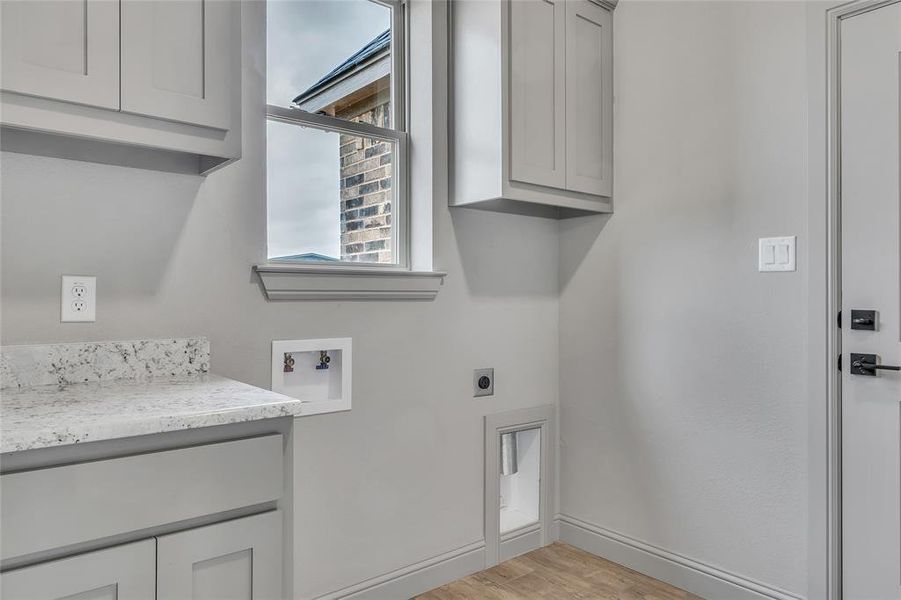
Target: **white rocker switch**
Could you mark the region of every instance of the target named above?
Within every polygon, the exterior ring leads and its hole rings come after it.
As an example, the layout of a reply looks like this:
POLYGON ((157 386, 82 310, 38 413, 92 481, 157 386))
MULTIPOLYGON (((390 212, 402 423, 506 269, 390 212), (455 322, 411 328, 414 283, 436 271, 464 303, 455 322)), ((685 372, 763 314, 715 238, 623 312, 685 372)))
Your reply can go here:
POLYGON ((759 238, 759 263, 758 270, 761 272, 779 272, 796 271, 796 236, 790 236, 786 237, 759 238))

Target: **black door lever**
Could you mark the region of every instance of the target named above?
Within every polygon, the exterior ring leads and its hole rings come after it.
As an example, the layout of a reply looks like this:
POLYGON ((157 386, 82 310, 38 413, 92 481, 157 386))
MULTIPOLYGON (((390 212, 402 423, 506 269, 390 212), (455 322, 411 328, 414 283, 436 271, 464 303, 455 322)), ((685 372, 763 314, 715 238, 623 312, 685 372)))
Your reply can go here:
POLYGON ((901 366, 885 365, 877 363, 877 356, 874 354, 863 354, 851 353, 851 374, 869 376, 875 376, 878 370, 897 371, 901 371, 901 366))

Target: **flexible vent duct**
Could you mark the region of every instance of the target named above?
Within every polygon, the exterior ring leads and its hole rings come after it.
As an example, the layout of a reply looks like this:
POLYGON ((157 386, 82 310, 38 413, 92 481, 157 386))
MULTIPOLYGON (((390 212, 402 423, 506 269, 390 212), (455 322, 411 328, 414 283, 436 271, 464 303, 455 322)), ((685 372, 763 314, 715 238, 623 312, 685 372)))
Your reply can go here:
POLYGON ((518 472, 517 443, 517 437, 516 432, 502 434, 500 439, 501 451, 500 475, 512 475, 518 472))

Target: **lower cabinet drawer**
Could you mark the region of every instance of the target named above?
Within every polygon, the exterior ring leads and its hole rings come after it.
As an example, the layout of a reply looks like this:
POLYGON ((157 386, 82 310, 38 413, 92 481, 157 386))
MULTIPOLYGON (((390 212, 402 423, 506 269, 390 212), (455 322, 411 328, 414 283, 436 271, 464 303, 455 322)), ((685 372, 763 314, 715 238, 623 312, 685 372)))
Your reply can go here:
POLYGON ((96 600, 154 600, 156 588, 156 574, 155 563, 156 555, 155 540, 150 539, 6 572, 0 575, 0 586, 4 600, 54 600, 74 598, 96 600))
POLYGON ((18 557, 80 543, 273 501, 281 497, 283 489, 283 438, 278 434, 266 436, 10 474, 0 475, 0 521, 3 525, 2 559, 18 557))

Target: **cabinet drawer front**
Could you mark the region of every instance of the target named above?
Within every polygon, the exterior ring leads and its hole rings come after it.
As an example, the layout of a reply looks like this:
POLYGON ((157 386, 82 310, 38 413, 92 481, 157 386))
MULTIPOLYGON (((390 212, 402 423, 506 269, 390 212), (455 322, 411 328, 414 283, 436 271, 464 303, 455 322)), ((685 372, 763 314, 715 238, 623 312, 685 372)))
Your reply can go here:
POLYGON ((0 574, 0 585, 5 600, 52 600, 78 598, 89 598, 93 600, 155 600, 155 541, 151 539, 36 565, 0 574))
POLYGON ((2 75, 0 85, 3 90, 112 109, 119 109, 119 3, 114 0, 88 0, 82 3, 63 0, 28 1, 24 0, 8 0, 0 3, 0 20, 2 24, 2 75))
POLYGON ((281 434, 261 437, 3 475, 0 479, 0 518, 3 528, 2 558, 16 557, 92 540, 277 500, 283 493, 283 442, 281 434))

